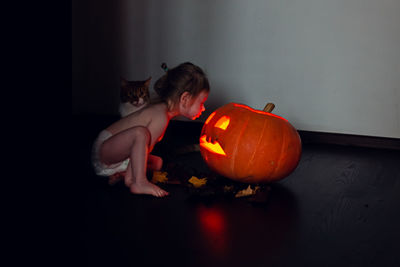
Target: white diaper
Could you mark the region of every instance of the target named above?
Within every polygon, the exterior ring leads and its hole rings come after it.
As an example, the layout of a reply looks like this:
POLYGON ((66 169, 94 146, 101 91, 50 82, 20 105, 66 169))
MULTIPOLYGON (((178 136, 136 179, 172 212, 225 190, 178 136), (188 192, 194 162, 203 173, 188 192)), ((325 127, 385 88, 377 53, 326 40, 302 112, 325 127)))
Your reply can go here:
POLYGON ((105 130, 104 130, 99 133, 99 134, 93 145, 92 152, 92 163, 96 174, 100 176, 110 176, 116 173, 125 171, 126 170, 129 163, 129 158, 121 162, 113 164, 108 164, 110 165, 105 164, 100 161, 99 154, 100 148, 104 141, 105 141, 111 137, 112 135, 109 131, 105 130))

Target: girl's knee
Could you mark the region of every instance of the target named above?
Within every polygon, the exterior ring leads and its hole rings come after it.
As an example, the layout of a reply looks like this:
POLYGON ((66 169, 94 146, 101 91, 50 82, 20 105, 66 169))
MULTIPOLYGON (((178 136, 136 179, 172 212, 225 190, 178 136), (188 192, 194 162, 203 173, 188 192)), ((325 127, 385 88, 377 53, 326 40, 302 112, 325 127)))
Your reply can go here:
POLYGON ((145 127, 141 126, 137 126, 132 129, 135 140, 141 140, 146 142, 146 143, 150 142, 151 136, 150 131, 145 127))

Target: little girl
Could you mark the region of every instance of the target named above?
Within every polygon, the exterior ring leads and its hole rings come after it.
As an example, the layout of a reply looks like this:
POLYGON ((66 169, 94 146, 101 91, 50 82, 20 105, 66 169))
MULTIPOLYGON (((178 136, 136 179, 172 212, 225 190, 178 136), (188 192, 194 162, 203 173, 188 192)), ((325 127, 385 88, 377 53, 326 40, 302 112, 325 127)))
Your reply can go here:
POLYGON ((169 193, 147 180, 146 173, 147 168, 154 170, 160 170, 162 165, 162 158, 150 154, 155 144, 162 139, 171 118, 182 115, 193 120, 199 117, 205 109, 204 104, 207 99, 210 89, 208 80, 202 69, 190 62, 186 62, 170 70, 155 83, 154 88, 159 96, 160 100, 145 107, 119 120, 100 132, 93 146, 92 160, 95 171, 97 175, 114 177, 122 173, 125 183, 133 194, 149 194, 158 197, 166 197, 169 193))

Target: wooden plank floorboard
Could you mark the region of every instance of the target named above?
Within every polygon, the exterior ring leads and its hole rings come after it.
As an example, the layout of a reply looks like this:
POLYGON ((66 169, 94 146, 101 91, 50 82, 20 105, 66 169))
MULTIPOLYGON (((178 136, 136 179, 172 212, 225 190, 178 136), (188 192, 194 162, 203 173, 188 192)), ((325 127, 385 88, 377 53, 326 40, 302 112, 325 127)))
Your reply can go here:
POLYGON ((300 231, 302 244, 298 247, 304 250, 300 256, 309 255, 310 263, 322 263, 324 258, 331 260, 333 264, 325 263, 329 266, 345 265, 352 266, 397 266, 396 251, 399 247, 396 240, 400 237, 398 226, 400 221, 398 211, 400 207, 399 189, 399 154, 393 151, 371 150, 358 148, 326 146, 307 147, 303 154, 302 160, 295 172, 281 183, 292 189, 294 193, 302 203, 300 213, 302 219, 300 225, 304 226, 300 231), (318 253, 311 253, 315 249, 318 253))

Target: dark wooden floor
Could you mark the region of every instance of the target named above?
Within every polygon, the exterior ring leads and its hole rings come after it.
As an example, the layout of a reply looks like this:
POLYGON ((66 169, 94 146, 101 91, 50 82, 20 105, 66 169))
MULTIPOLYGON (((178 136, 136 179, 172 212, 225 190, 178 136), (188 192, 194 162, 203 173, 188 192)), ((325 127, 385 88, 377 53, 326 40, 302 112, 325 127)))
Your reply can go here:
MULTIPOLYGON (((291 175, 279 182, 272 185, 268 201, 262 205, 255 205, 242 199, 218 198, 208 199, 193 199, 184 187, 173 185, 164 186, 171 194, 169 198, 161 199, 130 194, 127 188, 121 184, 109 186, 105 178, 95 176, 90 165, 90 151, 91 143, 98 132, 115 118, 109 117, 82 116, 73 118, 76 158, 75 180, 80 182, 83 190, 82 217, 78 219, 80 234, 76 243, 82 250, 83 264, 87 266, 160 266, 166 264, 170 266, 388 266, 400 266, 400 151, 341 146, 304 144, 300 164, 291 175)), ((172 159, 167 153, 171 148, 196 139, 198 127, 172 123, 163 141, 155 151, 167 161, 172 159)), ((180 163, 195 169, 207 168, 198 152, 174 157, 180 163)))

